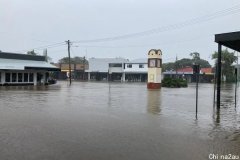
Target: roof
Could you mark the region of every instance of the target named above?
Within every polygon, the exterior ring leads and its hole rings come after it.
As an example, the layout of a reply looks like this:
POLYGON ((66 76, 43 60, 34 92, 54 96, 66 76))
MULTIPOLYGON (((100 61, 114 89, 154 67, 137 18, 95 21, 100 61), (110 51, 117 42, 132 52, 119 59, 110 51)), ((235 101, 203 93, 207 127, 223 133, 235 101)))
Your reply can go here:
POLYGON ((0 58, 7 59, 12 59, 25 60, 40 61, 45 61, 46 59, 46 57, 44 56, 35 55, 21 54, 16 53, 4 52, 0 52, 0 58))
POLYGON ((91 58, 88 60, 89 64, 89 70, 88 68, 87 72, 108 72, 109 67, 109 63, 123 63, 128 62, 128 60, 123 58, 91 58))
POLYGON ((42 70, 55 71, 59 71, 59 68, 51 64, 46 61, 44 56, 36 56, 19 54, 2 52, 0 54, 0 69, 3 70, 33 70, 42 70), (25 60, 23 59, 26 58, 25 60))
POLYGON ((215 37, 215 42, 216 42, 227 47, 240 52, 240 31, 236 32, 232 32, 228 33, 216 34, 215 37))
POLYGON ((183 68, 177 69, 177 72, 189 73, 190 71, 192 74, 193 70, 192 67, 187 67, 183 68))
MULTIPOLYGON (((193 68, 191 67, 184 67, 186 68, 181 68, 177 70, 178 75, 179 74, 193 74, 193 68)), ((212 70, 213 72, 212 68, 201 68, 200 73, 211 74, 212 74, 212 70)), ((165 74, 175 74, 176 72, 177 71, 167 71, 169 72, 165 72, 165 74)))
POLYGON ((148 59, 146 58, 141 58, 139 59, 135 59, 127 63, 148 63, 148 59))

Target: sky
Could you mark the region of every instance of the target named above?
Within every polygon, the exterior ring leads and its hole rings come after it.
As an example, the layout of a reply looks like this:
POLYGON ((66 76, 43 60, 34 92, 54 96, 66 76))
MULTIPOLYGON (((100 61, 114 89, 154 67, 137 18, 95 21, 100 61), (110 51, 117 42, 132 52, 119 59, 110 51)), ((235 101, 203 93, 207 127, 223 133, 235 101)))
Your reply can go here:
POLYGON ((239 0, 176 0, 37 0, 0 0, 0 50, 5 52, 24 53, 33 49, 39 54, 43 54, 44 48, 47 48, 49 56, 56 62, 63 57, 68 55, 65 41, 69 40, 72 42, 71 49, 71 56, 81 56, 101 58, 106 58, 123 57, 131 60, 142 58, 147 58, 147 54, 150 49, 161 49, 163 53, 163 63, 173 61, 183 58, 190 58, 189 54, 192 52, 199 52, 201 57, 213 64, 211 58, 211 54, 217 50, 217 45, 214 41, 214 35, 220 33, 240 31, 240 4, 239 0))

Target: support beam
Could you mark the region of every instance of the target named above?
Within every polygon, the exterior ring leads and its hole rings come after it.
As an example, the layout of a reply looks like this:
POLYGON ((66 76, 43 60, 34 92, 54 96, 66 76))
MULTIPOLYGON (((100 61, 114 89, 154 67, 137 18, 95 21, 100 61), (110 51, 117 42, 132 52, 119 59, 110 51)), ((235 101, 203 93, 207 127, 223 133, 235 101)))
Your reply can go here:
POLYGON ((122 82, 125 82, 125 72, 123 72, 122 75, 122 82))
POLYGON ((222 64, 221 60, 222 54, 222 46, 219 42, 218 45, 218 55, 217 70, 217 109, 220 109, 220 100, 221 84, 221 70, 222 64))
POLYGON ((0 73, 1 75, 1 83, 4 84, 5 82, 5 72, 4 71, 0 73))
MULTIPOLYGON (((33 80, 34 84, 35 87, 37 84, 37 72, 34 72, 33 80)), ((28 81, 29 81, 29 80, 28 79, 28 81)))

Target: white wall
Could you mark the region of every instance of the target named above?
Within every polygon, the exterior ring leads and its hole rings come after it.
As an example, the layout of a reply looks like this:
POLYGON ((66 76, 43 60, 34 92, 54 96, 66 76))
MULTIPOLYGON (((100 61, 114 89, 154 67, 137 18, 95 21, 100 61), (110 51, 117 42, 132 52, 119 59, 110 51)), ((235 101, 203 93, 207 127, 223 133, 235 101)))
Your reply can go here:
POLYGON ((147 64, 138 63, 134 63, 132 64, 132 68, 130 68, 126 67, 130 64, 132 63, 126 63, 125 66, 124 72, 130 72, 143 73, 147 73, 148 69, 148 65, 147 64), (139 68, 139 65, 142 64, 143 66, 143 68, 139 68))

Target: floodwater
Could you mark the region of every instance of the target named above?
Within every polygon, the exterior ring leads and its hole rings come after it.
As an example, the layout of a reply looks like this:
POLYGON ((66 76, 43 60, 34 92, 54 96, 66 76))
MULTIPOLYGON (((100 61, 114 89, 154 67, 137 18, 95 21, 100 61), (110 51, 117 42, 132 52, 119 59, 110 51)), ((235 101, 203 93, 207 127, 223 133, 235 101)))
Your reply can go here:
POLYGON ((199 99, 198 116, 196 120, 195 115, 195 85, 193 84, 186 88, 163 88, 159 91, 146 90, 146 83, 108 83, 86 82, 75 82, 70 86, 65 82, 58 82, 58 84, 50 86, 32 87, 0 87, 0 159, 5 160, 123 160, 156 160, 160 159, 167 160, 200 160, 211 159, 214 154, 219 160, 221 155, 226 155, 230 154, 240 159, 240 124, 240 105, 234 106, 234 85, 224 85, 222 92, 222 105, 220 111, 215 110, 213 106, 213 84, 199 84, 199 99))

